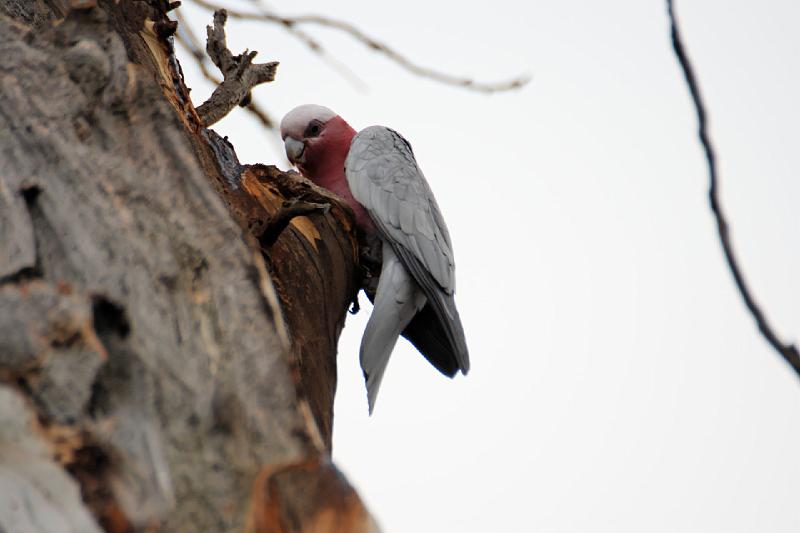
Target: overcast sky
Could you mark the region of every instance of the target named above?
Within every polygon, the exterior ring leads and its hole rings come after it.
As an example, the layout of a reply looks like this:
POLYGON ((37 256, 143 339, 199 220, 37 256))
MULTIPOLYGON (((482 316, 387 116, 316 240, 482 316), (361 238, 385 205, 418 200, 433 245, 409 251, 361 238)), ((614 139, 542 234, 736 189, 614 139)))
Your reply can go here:
MULTIPOLYGON (((374 415, 369 417, 357 350, 370 306, 348 320, 339 345, 339 384, 335 411, 334 456, 386 532, 800 532, 800 381, 760 337, 735 288, 723 259, 707 204, 707 172, 695 137, 696 119, 671 49, 663 1, 615 1, 369 2, 273 2, 287 14, 320 13, 348 20, 420 63, 490 81, 529 72, 534 82, 519 92, 484 96, 417 78, 337 32, 306 27, 367 86, 358 89, 278 27, 230 22, 228 36, 232 50, 257 49, 260 61, 281 60, 276 82, 256 89, 256 99, 278 118, 298 104, 317 103, 331 107, 358 129, 377 123, 392 127, 409 139, 439 202, 452 235, 457 263, 457 299, 471 352, 472 372, 452 381, 439 375, 405 340, 399 342, 385 376, 374 415)), ((800 104, 800 3, 794 1, 749 2, 678 0, 677 11, 708 105, 720 165, 722 197, 746 275, 780 335, 792 341, 800 334, 800 104)), ((243 162, 286 164, 271 135, 240 109, 214 127, 231 140, 243 162)), ((210 91, 184 59, 187 79, 198 105, 210 91)), ((211 15, 184 6, 200 33, 211 15)))

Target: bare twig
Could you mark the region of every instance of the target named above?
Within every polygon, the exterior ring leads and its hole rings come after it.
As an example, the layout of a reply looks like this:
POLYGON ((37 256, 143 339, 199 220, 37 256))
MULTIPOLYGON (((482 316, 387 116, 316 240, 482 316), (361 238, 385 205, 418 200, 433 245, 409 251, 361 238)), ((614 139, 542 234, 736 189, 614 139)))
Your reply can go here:
POLYGON ((706 112, 697 79, 681 38, 673 7, 673 0, 667 0, 667 6, 671 27, 671 37, 674 50, 683 72, 697 113, 699 128, 698 134, 706 157, 709 173, 709 202, 717 223, 719 237, 727 263, 743 300, 756 322, 761 333, 769 343, 786 361, 800 376, 800 354, 794 344, 786 344, 780 340, 752 295, 736 258, 730 236, 728 223, 721 205, 718 192, 718 179, 715 152, 708 132, 706 112))
POLYGON ((210 126, 225 116, 236 106, 242 103, 248 96, 254 86, 273 80, 279 62, 271 62, 264 64, 256 64, 252 62, 258 52, 246 50, 242 55, 234 56, 227 47, 224 26, 228 16, 223 8, 214 13, 214 25, 207 28, 207 41, 206 50, 210 58, 223 74, 224 80, 214 91, 207 101, 197 108, 197 112, 205 126, 210 126))
MULTIPOLYGON (((254 100, 250 100, 245 107, 257 120, 259 120, 264 127, 270 129, 275 129, 275 123, 266 111, 263 110, 254 100)), ((283 150, 283 145, 281 144, 279 149, 283 150)))
MULTIPOLYGON (((306 32, 295 25, 288 25, 282 24, 284 30, 296 38, 306 46, 314 53, 320 57, 341 76, 359 90, 364 90, 367 84, 351 69, 344 63, 335 58, 324 49, 322 45, 306 32)), ((274 15, 274 11, 262 0, 249 0, 260 13, 268 17, 274 15)))
MULTIPOLYGON (((490 83, 477 81, 469 78, 450 75, 415 63, 384 43, 368 35, 352 24, 348 22, 317 15, 307 15, 290 17, 277 15, 262 9, 258 13, 228 9, 228 15, 233 18, 263 21, 281 25, 297 35, 297 25, 308 24, 323 26, 343 32, 378 53, 382 54, 406 70, 419 76, 437 81, 444 84, 462 87, 479 92, 490 93, 514 90, 522 87, 530 81, 530 76, 521 76, 505 81, 490 83)), ((194 4, 208 10, 222 10, 223 6, 207 0, 192 0, 194 4)), ((323 49, 320 44, 303 33, 305 43, 313 50, 319 52, 323 49)))

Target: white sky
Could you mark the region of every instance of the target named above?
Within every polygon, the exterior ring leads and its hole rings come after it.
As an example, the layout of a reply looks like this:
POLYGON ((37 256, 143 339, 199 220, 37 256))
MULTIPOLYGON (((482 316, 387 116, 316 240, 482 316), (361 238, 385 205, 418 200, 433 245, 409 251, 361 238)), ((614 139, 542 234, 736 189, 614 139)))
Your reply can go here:
MULTIPOLYGON (((453 381, 442 377, 402 339, 386 373, 374 416, 369 417, 357 351, 370 306, 348 321, 341 339, 333 458, 357 488, 386 532, 459 532, 797 532, 800 525, 800 381, 759 336, 736 291, 723 259, 706 201, 707 173, 695 136, 696 119, 670 46, 665 8, 662 1, 462 2, 311 2, 285 4, 288 14, 314 12, 349 20, 421 63, 491 81, 530 71, 534 82, 522 91, 488 97, 416 78, 336 32, 307 28, 365 81, 368 90, 358 90, 278 27, 230 21, 229 40, 232 50, 258 49, 260 61, 281 60, 277 81, 256 91, 256 98, 278 118, 297 104, 316 103, 331 107, 358 129, 377 123, 399 130, 412 144, 448 222, 456 251, 459 306, 471 351, 472 372, 453 381)), ((686 0, 676 2, 685 37, 707 100, 720 164, 723 200, 732 224, 734 243, 756 295, 783 338, 794 340, 800 331, 800 179, 800 61, 800 3, 795 1, 749 2, 686 0)), ((272 138, 243 111, 237 111, 214 128, 231 139, 242 161, 285 164, 272 138)), ((209 86, 183 61, 197 104, 209 93, 209 86)), ((211 16, 190 8, 191 19, 200 32, 211 16)))

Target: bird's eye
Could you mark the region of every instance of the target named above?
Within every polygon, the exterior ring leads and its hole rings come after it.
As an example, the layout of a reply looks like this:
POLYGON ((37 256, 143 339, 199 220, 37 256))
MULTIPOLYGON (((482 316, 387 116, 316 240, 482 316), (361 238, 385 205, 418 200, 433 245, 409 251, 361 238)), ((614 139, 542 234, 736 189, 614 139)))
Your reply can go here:
POLYGON ((309 124, 305 132, 305 137, 315 137, 319 135, 321 131, 321 125, 317 122, 313 122, 309 124))

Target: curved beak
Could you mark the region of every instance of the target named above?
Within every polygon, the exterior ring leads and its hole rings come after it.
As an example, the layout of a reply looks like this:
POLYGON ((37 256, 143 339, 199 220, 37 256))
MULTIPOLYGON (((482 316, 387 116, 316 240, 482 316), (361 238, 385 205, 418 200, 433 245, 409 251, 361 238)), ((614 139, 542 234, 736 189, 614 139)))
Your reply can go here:
POLYGON ((284 140, 286 154, 290 162, 295 164, 304 162, 304 150, 305 146, 303 142, 293 138, 294 137, 287 136, 284 140))

